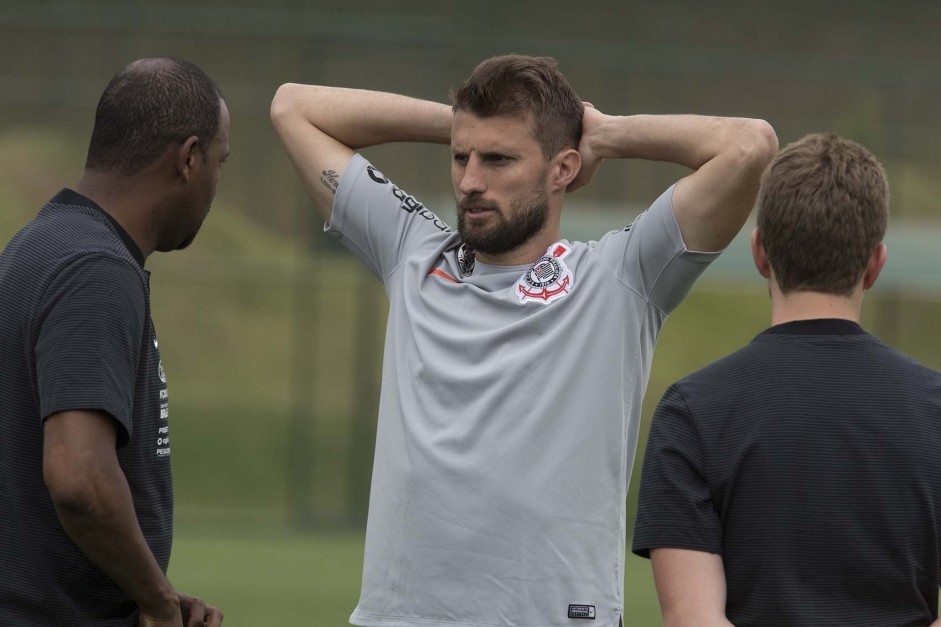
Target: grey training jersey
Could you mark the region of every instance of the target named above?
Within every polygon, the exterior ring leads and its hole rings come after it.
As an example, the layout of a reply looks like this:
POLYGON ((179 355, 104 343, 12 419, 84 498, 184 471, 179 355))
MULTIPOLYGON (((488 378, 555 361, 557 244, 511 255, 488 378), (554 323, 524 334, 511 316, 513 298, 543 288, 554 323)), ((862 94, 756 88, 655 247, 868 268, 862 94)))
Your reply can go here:
POLYGON ((463 267, 460 236, 357 154, 342 177, 327 231, 339 237, 384 283, 390 304, 360 603, 349 620, 355 625, 393 627, 549 627, 588 624, 598 627, 616 627, 622 612, 626 493, 637 440, 641 404, 656 338, 663 322, 715 255, 686 251, 672 211, 672 187, 629 227, 588 243, 560 241, 533 265, 463 267))

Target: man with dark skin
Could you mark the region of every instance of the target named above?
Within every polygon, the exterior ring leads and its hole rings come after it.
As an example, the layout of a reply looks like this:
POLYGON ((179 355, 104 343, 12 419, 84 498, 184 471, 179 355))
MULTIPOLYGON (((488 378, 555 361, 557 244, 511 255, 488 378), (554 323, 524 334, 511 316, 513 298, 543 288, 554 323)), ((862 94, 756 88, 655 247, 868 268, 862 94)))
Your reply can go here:
POLYGON ((84 174, 74 189, 61 191, 10 242, 0 256, 0 352, 5 358, 0 384, 0 510, 19 514, 4 517, 0 537, 0 623, 24 625, 220 626, 223 612, 199 599, 177 592, 166 576, 172 532, 168 391, 150 313, 149 284, 143 261, 154 251, 182 250, 192 242, 207 214, 215 194, 219 170, 228 155, 229 112, 218 88, 200 68, 182 59, 163 57, 136 60, 114 76, 100 99, 84 174))

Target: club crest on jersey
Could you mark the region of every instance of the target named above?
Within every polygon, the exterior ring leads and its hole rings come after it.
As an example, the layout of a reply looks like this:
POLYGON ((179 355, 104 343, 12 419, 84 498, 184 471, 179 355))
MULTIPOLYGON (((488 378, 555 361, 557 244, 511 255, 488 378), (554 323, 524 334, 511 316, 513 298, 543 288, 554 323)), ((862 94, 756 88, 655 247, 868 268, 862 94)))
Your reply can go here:
POLYGON ((574 283, 573 275, 562 259, 570 252, 569 245, 559 242, 549 247, 546 254, 538 259, 523 275, 515 286, 520 303, 531 301, 547 304, 564 296, 570 292, 574 283))
POLYGON ((462 244, 459 250, 458 259, 459 267, 462 278, 472 275, 474 271, 476 258, 475 252, 471 249, 467 248, 466 245, 462 244))

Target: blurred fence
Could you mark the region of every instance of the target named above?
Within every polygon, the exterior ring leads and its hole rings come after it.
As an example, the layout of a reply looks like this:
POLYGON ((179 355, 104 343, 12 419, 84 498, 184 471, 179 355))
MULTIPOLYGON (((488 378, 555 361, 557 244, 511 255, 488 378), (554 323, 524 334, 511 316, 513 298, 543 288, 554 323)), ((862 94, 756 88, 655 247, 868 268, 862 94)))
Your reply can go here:
MULTIPOLYGON (((79 0, 0 1, 0 224, 6 236, 56 190, 78 180, 98 94, 115 71, 134 58, 162 53, 185 57, 203 66, 221 85, 232 115, 232 157, 224 172, 215 209, 192 251, 153 257, 155 317, 170 376, 178 500, 184 515, 237 511, 271 512, 302 525, 360 525, 364 520, 373 447, 385 306, 381 287, 322 234, 267 120, 268 102, 282 82, 324 83, 388 90, 441 100, 484 56, 513 52, 555 55, 581 95, 609 113, 684 112, 761 117, 773 122, 783 144, 813 130, 832 130, 866 143, 882 160, 890 173, 894 201, 889 269, 866 314, 880 335, 938 368, 941 356, 924 338, 933 337, 941 272, 935 244, 941 164, 936 108, 941 98, 941 10, 935 2, 692 2, 632 3, 597 1, 576 9, 569 3, 429 0, 409 2, 322 2, 79 0)), ((666 383, 738 344, 766 323, 763 287, 752 275, 745 247, 738 242, 715 266, 663 335, 647 400, 655 400, 666 383)), ((591 187, 570 199, 565 233, 575 240, 621 226, 684 171, 674 165, 633 163, 606 165, 591 187)), ((366 155, 396 182, 447 216, 450 203, 447 159, 442 148, 411 145, 370 149, 366 155)))

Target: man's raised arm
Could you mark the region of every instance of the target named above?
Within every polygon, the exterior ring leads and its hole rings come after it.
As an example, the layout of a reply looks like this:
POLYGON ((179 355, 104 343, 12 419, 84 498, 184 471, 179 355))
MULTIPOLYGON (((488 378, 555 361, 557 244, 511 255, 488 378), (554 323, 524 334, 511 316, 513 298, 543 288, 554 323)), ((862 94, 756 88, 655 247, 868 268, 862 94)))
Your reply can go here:
POLYGON ((614 116, 605 115, 589 106, 585 112, 583 135, 579 148, 583 162, 583 170, 569 188, 569 192, 587 183, 604 158, 636 158, 677 163, 697 171, 678 182, 673 195, 674 212, 687 248, 696 251, 715 251, 723 249, 739 231, 754 205, 762 172, 778 150, 777 137, 769 124, 758 119, 709 117, 690 115, 650 115, 614 116))
POLYGON ((388 93, 332 87, 285 84, 278 89, 271 106, 271 119, 276 130, 318 211, 325 221, 329 222, 335 193, 340 179, 355 151, 365 147, 389 142, 412 141, 448 144, 450 140, 452 112, 450 106, 388 93))

